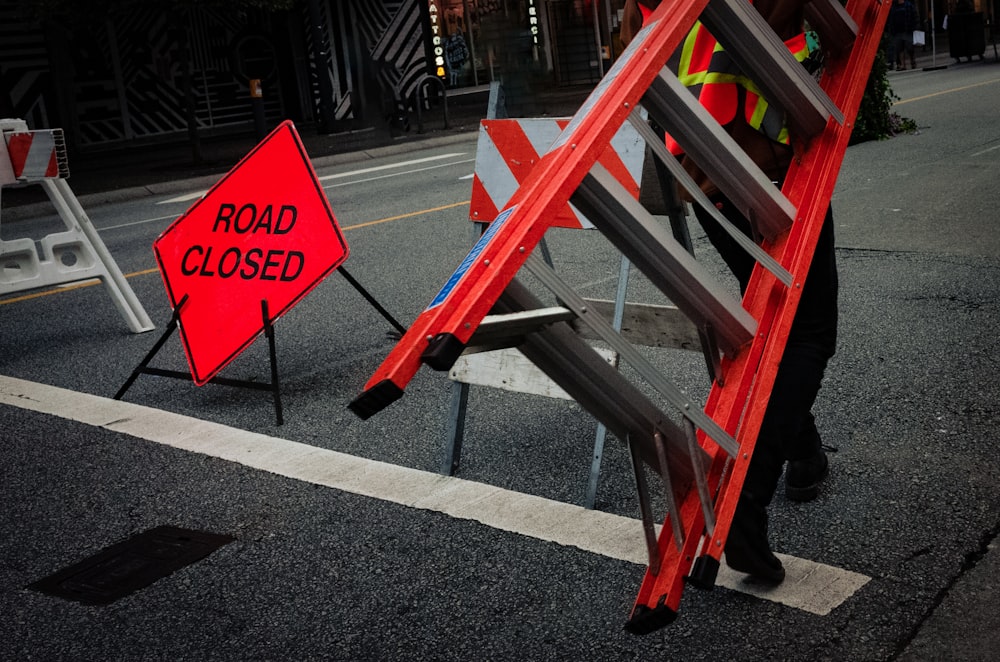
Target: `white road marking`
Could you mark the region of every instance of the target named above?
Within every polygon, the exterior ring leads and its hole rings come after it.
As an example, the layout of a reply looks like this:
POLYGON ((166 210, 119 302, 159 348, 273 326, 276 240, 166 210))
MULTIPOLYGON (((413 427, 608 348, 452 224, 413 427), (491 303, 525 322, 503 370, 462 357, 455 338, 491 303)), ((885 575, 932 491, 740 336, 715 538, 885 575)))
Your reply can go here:
POLYGON ((159 201, 155 204, 161 205, 166 204, 172 204, 184 202, 201 198, 207 193, 208 189, 198 191, 174 197, 169 199, 159 201))
MULTIPOLYGON (((641 524, 638 520, 460 479, 366 459, 139 405, 0 375, 0 403, 71 420, 177 448, 211 456, 297 480, 481 523, 495 528, 645 566, 647 562, 641 524)), ((786 580, 773 589, 753 583, 722 565, 716 585, 823 616, 845 601, 871 579, 863 575, 811 561, 778 554, 786 568, 786 580)))
POLYGON ((100 228, 101 231, 104 231, 128 227, 166 220, 176 220, 177 216, 175 215, 171 215, 167 216, 163 216, 120 224, 108 226, 100 228))
MULTIPOLYGON (((392 169, 403 168, 409 166, 461 156, 466 153, 451 153, 427 157, 361 169, 318 177, 321 182, 327 180, 344 178, 367 174, 392 169)), ((207 193, 207 189, 178 196, 157 202, 156 204, 172 204, 190 201, 200 198, 207 193)), ((371 178, 360 181, 371 181, 371 178)), ((408 174, 404 172, 399 174, 408 174)))
POLYGON ((369 182, 420 172, 457 165, 474 162, 474 159, 466 159, 458 161, 417 168, 401 172, 385 174, 361 179, 357 179, 347 182, 328 184, 323 186, 324 190, 340 187, 369 182))
POLYGON ((996 145, 989 148, 971 154, 971 157, 975 157, 1000 149, 1000 145, 996 145))
POLYGON ((320 181, 343 178, 391 169, 398 168, 425 163, 438 160, 442 160, 465 155, 464 151, 463 153, 452 153, 433 156, 396 163, 389 164, 351 171, 349 172, 327 175, 319 177, 320 181))

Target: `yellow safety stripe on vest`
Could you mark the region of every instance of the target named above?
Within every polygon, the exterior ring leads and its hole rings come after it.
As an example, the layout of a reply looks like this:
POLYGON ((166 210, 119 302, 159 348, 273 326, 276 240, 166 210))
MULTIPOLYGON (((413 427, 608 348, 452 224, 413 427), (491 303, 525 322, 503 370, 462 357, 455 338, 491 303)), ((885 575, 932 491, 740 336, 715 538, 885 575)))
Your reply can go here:
MULTIPOLYGON (((717 105, 727 99, 735 99, 735 96, 713 93, 705 86, 722 85, 735 85, 746 89, 745 120, 754 128, 762 131, 772 139, 787 144, 789 139, 781 111, 770 107, 755 83, 738 69, 721 46, 699 21, 693 27, 685 39, 680 55, 677 74, 679 81, 691 90, 715 118, 724 124, 735 117, 736 108, 724 108, 717 105)), ((804 32, 784 42, 797 61, 801 62, 810 56, 809 44, 804 32)))
MULTIPOLYGON (((754 128, 762 131, 772 139, 785 144, 789 144, 790 140, 783 112, 771 106, 752 82, 747 87, 747 96, 745 105, 746 121, 754 128)), ((810 52, 805 33, 802 33, 785 42, 793 56, 800 63, 809 57, 810 52)))

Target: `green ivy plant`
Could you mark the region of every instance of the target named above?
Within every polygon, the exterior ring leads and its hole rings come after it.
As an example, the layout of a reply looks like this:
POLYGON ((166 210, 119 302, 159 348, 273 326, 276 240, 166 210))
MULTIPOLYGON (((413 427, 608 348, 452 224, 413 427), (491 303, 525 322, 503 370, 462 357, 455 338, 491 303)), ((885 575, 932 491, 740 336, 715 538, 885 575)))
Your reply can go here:
POLYGON ((892 111, 893 102, 900 99, 893 91, 889 82, 887 59, 884 48, 880 48, 872 66, 851 137, 851 144, 872 140, 883 140, 898 134, 916 131, 916 123, 911 119, 903 117, 892 111))

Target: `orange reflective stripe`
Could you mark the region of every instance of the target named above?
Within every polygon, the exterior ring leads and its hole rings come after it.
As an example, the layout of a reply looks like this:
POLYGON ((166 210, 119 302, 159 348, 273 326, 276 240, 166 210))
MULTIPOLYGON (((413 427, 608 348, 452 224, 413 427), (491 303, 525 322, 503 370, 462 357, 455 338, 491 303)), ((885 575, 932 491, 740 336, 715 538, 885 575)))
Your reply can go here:
POLYGON ((717 49, 721 50, 716 39, 698 22, 692 30, 691 53, 688 63, 688 73, 699 75, 707 74, 711 69, 712 58, 717 49))
POLYGON ((809 48, 806 33, 803 32, 784 42, 797 61, 801 62, 809 56, 809 48))
POLYGON ((703 85, 699 95, 699 101, 721 125, 726 125, 734 119, 737 112, 739 97, 737 84, 730 82, 714 82, 708 81, 703 85))
MULTIPOLYGON (((738 70, 712 35, 698 21, 692 29, 684 43, 678 68, 678 79, 698 97, 699 101, 721 125, 725 125, 735 118, 739 101, 737 86, 746 90, 745 119, 750 126, 763 132, 774 140, 788 144, 789 139, 787 129, 784 125, 783 113, 771 107, 753 82, 738 70)), ((801 33, 784 42, 796 61, 801 62, 809 56, 809 44, 805 33, 801 33)))
MULTIPOLYGON (((744 118, 748 124, 777 142, 788 143, 789 138, 783 112, 770 106, 753 81, 742 74, 708 30, 698 21, 693 26, 682 44, 677 71, 678 80, 691 90, 705 109, 723 126, 735 119, 739 105, 739 88, 745 89, 746 97, 744 118)), ((784 42, 796 61, 803 62, 810 54, 808 36, 803 32, 784 42)), ((666 145, 672 154, 679 155, 684 151, 667 135, 666 145)), ((639 3, 645 22, 653 11, 639 3)))

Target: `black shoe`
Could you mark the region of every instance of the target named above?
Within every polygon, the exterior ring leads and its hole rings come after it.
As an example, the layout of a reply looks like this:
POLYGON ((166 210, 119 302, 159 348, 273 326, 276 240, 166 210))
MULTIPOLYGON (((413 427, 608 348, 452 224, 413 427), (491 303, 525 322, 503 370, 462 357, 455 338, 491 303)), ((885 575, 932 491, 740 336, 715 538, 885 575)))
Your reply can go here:
POLYGON ((786 489, 786 497, 791 500, 801 502, 811 501, 817 497, 820 483, 829 475, 829 462, 825 452, 821 447, 810 459, 788 461, 785 475, 786 489))
POLYGON ((780 584, 785 576, 785 571, 779 559, 772 553, 768 541, 767 512, 745 493, 740 498, 725 547, 726 564, 734 570, 745 573, 758 580, 772 584, 780 584))

